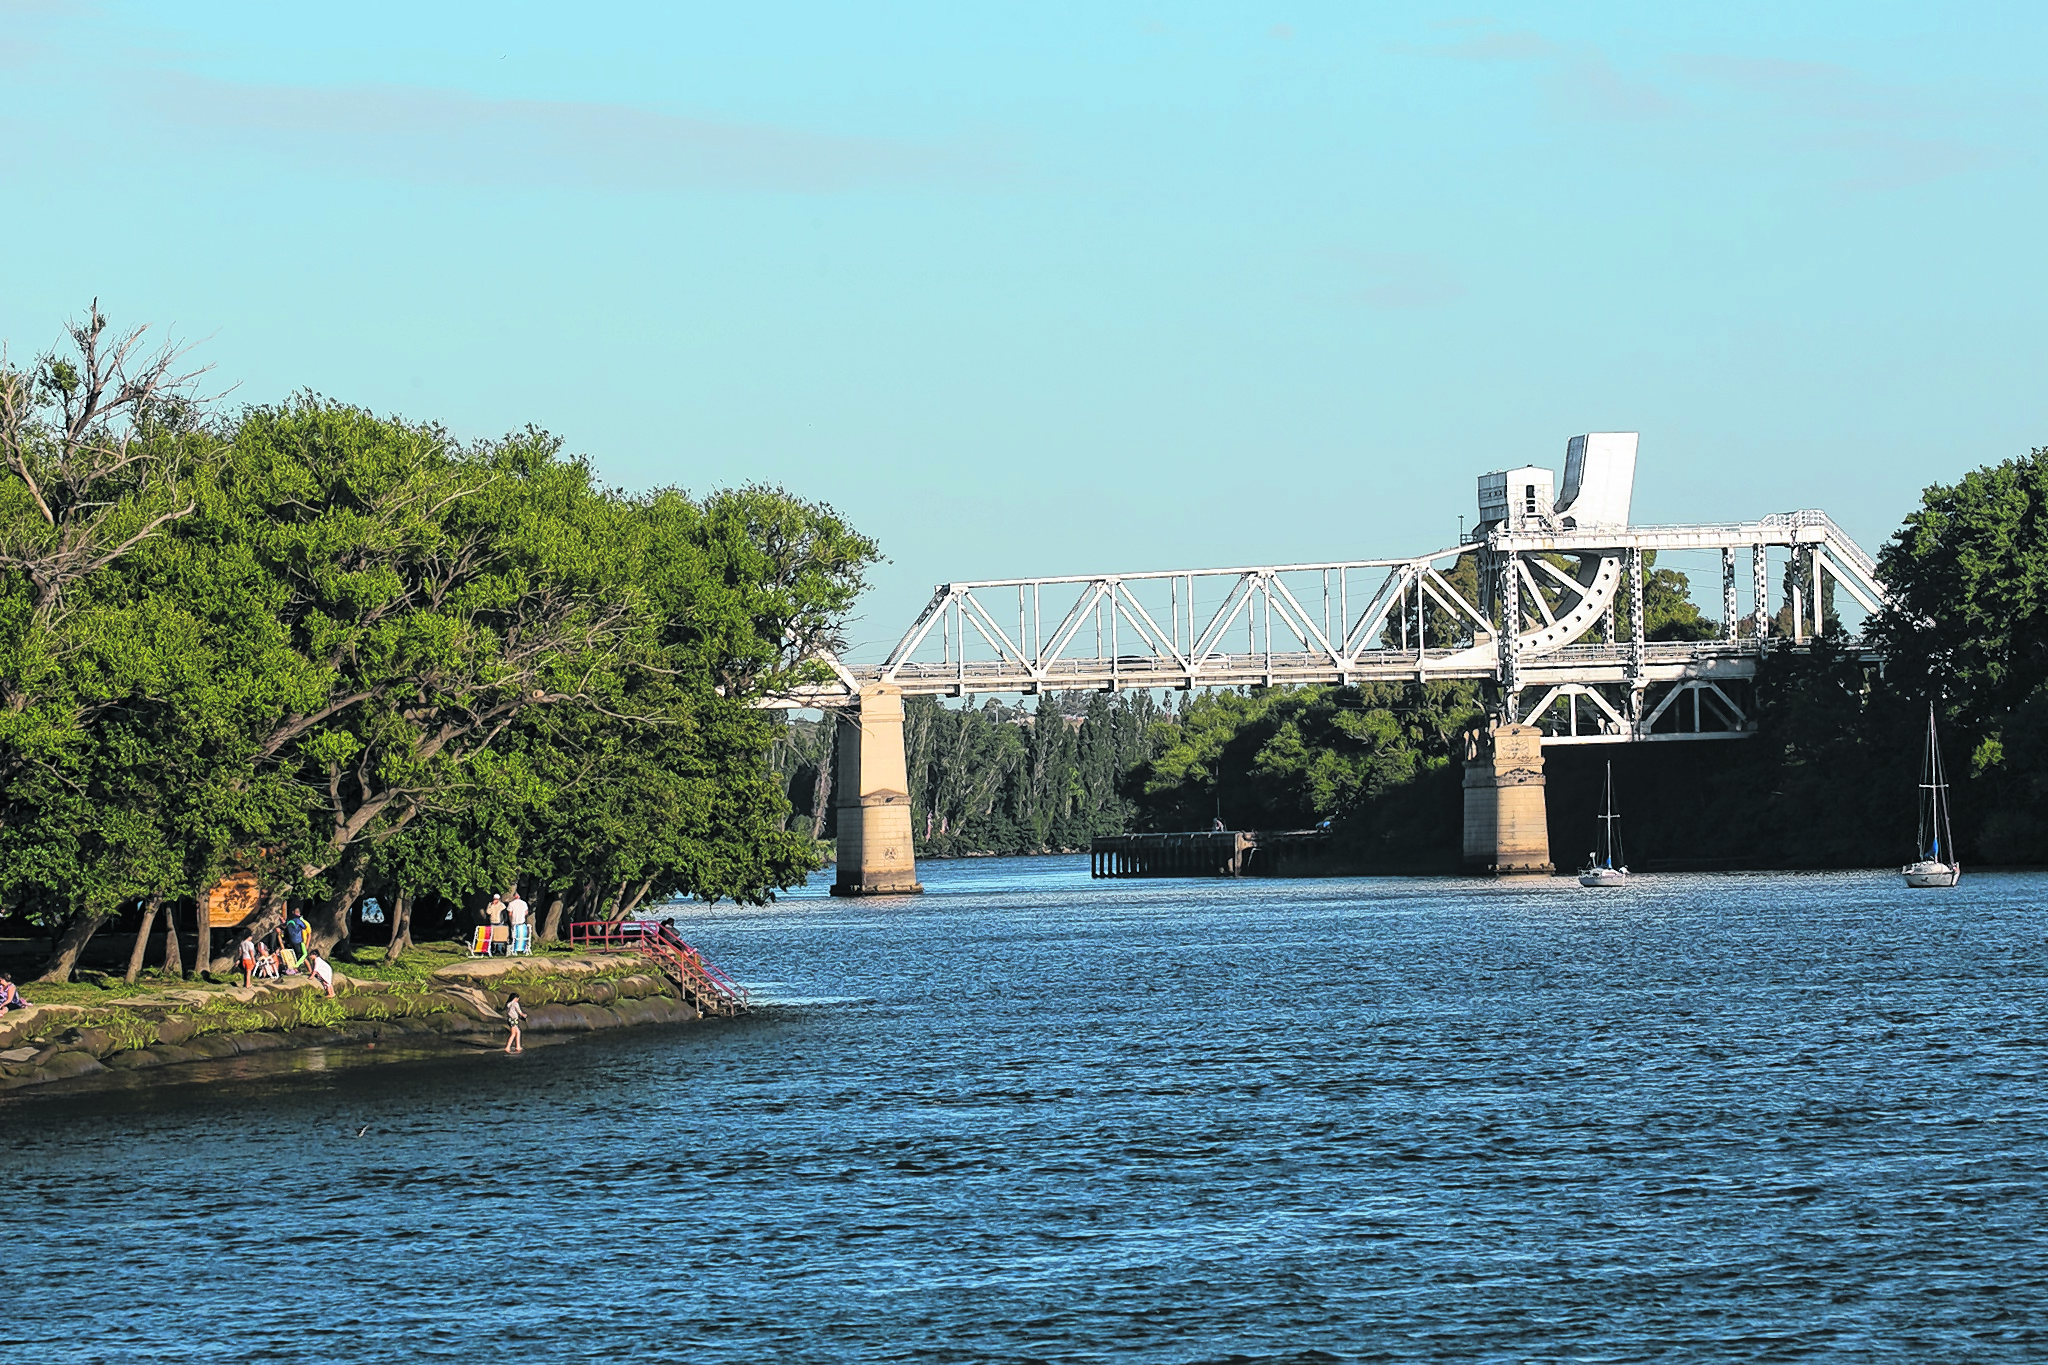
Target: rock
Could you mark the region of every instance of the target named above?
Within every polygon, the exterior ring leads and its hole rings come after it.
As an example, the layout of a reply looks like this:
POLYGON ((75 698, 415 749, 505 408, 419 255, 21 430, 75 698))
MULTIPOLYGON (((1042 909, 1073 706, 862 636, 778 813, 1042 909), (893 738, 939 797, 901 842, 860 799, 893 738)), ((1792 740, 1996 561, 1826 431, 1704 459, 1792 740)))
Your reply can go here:
POLYGON ((83 1051, 69 1050, 57 1054, 41 1064, 38 1069, 42 1080, 70 1079, 102 1072, 106 1070, 97 1057, 83 1051))
POLYGON ((443 993, 454 1001, 454 1011, 473 1019, 495 1021, 502 1019, 502 1012, 487 994, 476 988, 452 985, 443 988, 443 993))
POLYGON ((156 1028, 159 1042, 165 1044, 183 1044, 196 1035, 198 1025, 189 1018, 175 1016, 158 1021, 156 1028))
POLYGON ((89 1054, 96 1058, 105 1057, 125 1048, 108 1030, 102 1028, 68 1029, 61 1039, 66 1045, 89 1054))
POLYGON ((530 1012, 527 1028, 537 1031, 553 1032, 562 1031, 584 1031, 590 1027, 589 1020, 572 1006, 557 1004, 535 1005, 530 1012))
POLYGON ((31 1061, 37 1054, 40 1049, 30 1046, 12 1048, 0 1053, 0 1062, 19 1063, 31 1061))

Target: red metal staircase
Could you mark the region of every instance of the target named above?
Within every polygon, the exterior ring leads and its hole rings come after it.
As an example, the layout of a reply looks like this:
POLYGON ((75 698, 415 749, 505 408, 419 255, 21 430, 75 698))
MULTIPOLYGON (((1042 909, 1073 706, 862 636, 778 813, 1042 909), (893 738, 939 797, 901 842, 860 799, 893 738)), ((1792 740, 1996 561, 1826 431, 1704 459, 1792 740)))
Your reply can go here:
POLYGON ((732 1017, 746 1013, 752 1008, 747 990, 731 982, 721 971, 687 943, 667 920, 580 921, 569 925, 569 942, 582 947, 636 952, 647 958, 679 988, 685 1001, 705 1015, 732 1017))

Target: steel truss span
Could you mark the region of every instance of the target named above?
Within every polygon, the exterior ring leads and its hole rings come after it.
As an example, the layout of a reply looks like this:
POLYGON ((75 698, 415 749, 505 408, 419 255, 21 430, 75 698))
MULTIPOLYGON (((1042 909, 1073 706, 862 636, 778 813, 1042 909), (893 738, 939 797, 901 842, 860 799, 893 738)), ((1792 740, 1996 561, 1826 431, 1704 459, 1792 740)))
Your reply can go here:
POLYGON ((1477 680, 1491 681, 1499 720, 1548 724, 1551 743, 1739 737, 1753 730, 1750 684, 1764 650, 1802 643, 1823 629, 1824 583, 1832 582, 1867 613, 1888 601, 1870 557, 1823 512, 1808 510, 1743 523, 1577 529, 1549 518, 1497 522, 1466 542, 1411 558, 943 583, 880 666, 852 667, 828 659, 837 681, 775 698, 774 706, 839 708, 854 705, 862 685, 887 684, 909 695, 1039 694, 1049 690, 1107 690, 1477 680), (1641 634, 1645 552, 1721 550, 1724 619, 1718 640, 1652 643, 1641 634), (1792 562, 1790 631, 1775 639, 1766 559, 1776 550, 1792 562), (1750 609, 1739 611, 1737 560, 1749 555, 1750 609))

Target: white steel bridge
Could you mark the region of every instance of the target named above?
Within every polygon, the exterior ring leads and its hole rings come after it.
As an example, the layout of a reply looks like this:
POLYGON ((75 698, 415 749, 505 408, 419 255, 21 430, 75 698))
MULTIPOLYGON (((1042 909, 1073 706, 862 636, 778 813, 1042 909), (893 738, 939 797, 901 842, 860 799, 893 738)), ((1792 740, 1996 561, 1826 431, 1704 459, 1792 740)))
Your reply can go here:
POLYGON ((1037 694, 1050 690, 1188 689, 1223 686, 1487 680, 1499 721, 1544 725, 1547 744, 1741 737, 1754 729, 1751 681, 1766 650, 1802 643, 1829 627, 1830 583, 1865 613, 1878 612, 1888 600, 1871 557, 1820 510, 1780 513, 1731 524, 1637 526, 1629 523, 1637 439, 1634 433, 1598 433, 1571 440, 1561 490, 1549 469, 1528 466, 1479 478, 1479 524, 1464 542, 1407 558, 942 583, 880 666, 848 666, 830 659, 836 682, 776 698, 778 706, 857 708, 863 688, 892 687, 907 695, 1037 694), (1643 635, 1646 554, 1719 551, 1722 607, 1717 639, 1654 643, 1643 635), (1785 622, 1773 606, 1773 567, 1784 580, 1785 622))

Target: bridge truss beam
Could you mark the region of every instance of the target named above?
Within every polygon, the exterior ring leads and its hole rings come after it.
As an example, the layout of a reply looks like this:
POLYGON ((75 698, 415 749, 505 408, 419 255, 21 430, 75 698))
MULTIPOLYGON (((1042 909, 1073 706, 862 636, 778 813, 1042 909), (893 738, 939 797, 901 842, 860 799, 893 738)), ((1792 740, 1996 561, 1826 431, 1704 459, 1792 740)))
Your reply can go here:
POLYGON ((1888 601, 1870 557, 1823 512, 1806 510, 1740 523, 1569 531, 1504 529, 1417 557, 1099 575, 1004 579, 941 584, 881 665, 847 667, 832 659, 834 682, 772 699, 774 706, 840 708, 855 706, 861 686, 880 684, 914 695, 1038 694, 1050 690, 1107 690, 1478 680, 1490 683, 1499 720, 1553 721, 1549 743, 1737 737, 1754 728, 1748 692, 1761 654, 1772 646, 1767 558, 1776 549, 1792 560, 1791 644, 1821 629, 1822 583, 1832 581, 1868 613, 1888 601), (1717 640, 1677 643, 1648 641, 1643 634, 1645 553, 1677 550, 1721 552, 1723 628, 1717 640), (1752 555, 1750 636, 1738 631, 1736 555, 1746 548, 1752 555), (1624 581, 1628 619, 1624 639, 1616 636, 1624 581))

